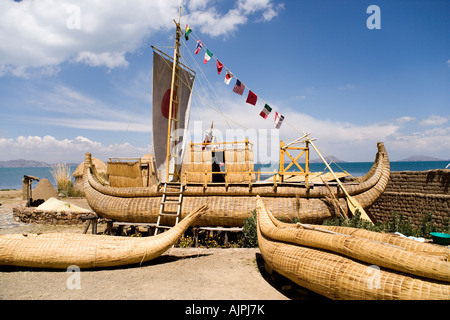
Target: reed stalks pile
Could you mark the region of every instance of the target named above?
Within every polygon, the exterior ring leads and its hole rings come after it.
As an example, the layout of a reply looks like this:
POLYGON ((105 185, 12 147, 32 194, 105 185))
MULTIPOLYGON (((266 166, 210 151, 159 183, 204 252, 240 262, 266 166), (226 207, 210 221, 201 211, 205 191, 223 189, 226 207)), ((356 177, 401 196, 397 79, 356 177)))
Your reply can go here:
POLYGON ((54 165, 51 167, 50 171, 57 185, 58 192, 62 192, 66 195, 70 195, 69 194, 73 188, 73 183, 71 179, 72 174, 70 168, 67 164, 63 163, 58 163, 60 164, 54 165))

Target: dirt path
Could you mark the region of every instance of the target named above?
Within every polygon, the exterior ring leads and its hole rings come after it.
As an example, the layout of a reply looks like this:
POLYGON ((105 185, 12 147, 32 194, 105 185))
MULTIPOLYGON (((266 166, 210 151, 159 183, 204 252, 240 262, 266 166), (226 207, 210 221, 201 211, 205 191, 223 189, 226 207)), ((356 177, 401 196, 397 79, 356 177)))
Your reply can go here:
MULTIPOLYGON (((172 299, 205 300, 263 300, 316 299, 316 295, 304 291, 282 277, 275 275, 270 276, 265 272, 264 263, 258 248, 207 249, 203 248, 171 248, 159 258, 139 265, 91 270, 83 270, 78 273, 64 270, 48 270, 0 266, 0 299, 137 299, 168 300, 172 299)), ((65 226, 57 226, 17 223, 12 218, 12 207, 21 202, 20 196, 14 195, 7 197, 0 191, 0 234, 14 233, 61 232, 82 232, 85 225, 65 226)))

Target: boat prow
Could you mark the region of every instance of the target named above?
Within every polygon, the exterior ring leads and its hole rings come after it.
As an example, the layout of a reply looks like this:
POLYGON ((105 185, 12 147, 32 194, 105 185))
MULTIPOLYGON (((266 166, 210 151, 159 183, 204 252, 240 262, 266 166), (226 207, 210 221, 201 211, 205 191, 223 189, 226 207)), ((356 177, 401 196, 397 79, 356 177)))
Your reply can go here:
POLYGON ((420 299, 431 300, 429 299, 450 300, 450 273, 449 250, 435 245, 417 242, 413 240, 361 230, 358 234, 355 229, 340 227, 335 231, 324 226, 291 225, 277 221, 265 206, 262 198, 257 198, 257 223, 258 243, 262 256, 269 267, 293 281, 299 285, 331 299, 375 299, 379 300, 390 299, 410 300, 420 299))

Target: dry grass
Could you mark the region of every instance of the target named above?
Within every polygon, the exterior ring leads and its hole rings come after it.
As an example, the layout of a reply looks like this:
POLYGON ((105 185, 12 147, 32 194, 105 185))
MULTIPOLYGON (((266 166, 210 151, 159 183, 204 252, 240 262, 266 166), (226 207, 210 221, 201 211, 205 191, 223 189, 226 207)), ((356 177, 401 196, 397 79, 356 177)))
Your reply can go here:
POLYGON ((69 195, 69 194, 73 188, 73 183, 71 179, 72 175, 70 168, 67 164, 63 163, 58 164, 51 167, 50 171, 57 185, 58 192, 65 193, 63 194, 69 195))

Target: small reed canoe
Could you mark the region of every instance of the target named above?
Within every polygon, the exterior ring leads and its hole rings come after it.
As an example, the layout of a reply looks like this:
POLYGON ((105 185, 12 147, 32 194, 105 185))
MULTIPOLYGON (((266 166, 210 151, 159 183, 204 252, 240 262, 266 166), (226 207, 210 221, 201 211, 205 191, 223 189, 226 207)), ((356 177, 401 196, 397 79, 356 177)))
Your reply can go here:
POLYGON ((207 211, 208 205, 203 205, 194 210, 189 214, 177 225, 165 232, 154 236, 140 238, 136 237, 123 237, 100 235, 65 233, 31 234, 9 234, 0 236, 0 265, 8 265, 28 267, 66 269, 72 265, 82 268, 92 268, 118 266, 145 262, 158 257, 174 245, 186 230, 194 223, 196 219, 207 211))
POLYGON ((301 286, 332 299, 346 299, 357 300, 361 299, 438 300, 450 300, 450 271, 449 252, 447 248, 429 244, 420 243, 413 240, 387 235, 374 236, 375 232, 365 231, 358 233, 352 228, 325 228, 325 226, 291 225, 278 222, 265 207, 262 198, 257 198, 258 240, 261 253, 268 266, 301 286))

